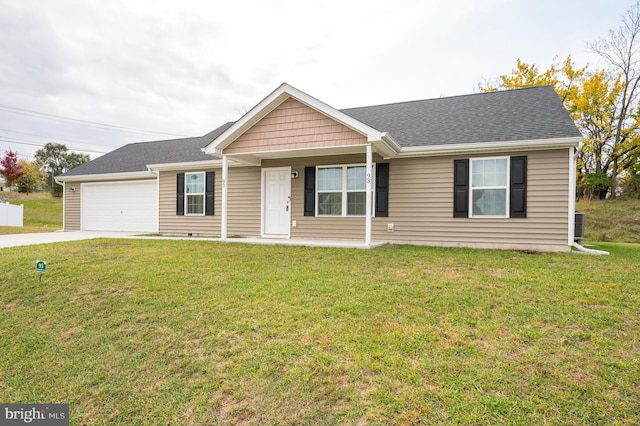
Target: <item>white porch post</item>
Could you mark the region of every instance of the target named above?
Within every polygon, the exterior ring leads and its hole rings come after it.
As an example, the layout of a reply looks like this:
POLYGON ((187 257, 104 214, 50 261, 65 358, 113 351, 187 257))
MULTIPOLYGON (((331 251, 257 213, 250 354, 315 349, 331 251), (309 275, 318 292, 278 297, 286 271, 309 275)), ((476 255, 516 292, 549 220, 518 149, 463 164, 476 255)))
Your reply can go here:
POLYGON ((68 230, 66 228, 66 181, 63 181, 62 186, 63 184, 63 231, 64 231, 68 230))
POLYGON ((220 237, 223 241, 227 239, 227 196, 228 164, 228 159, 226 155, 223 155, 222 160, 222 180, 221 184, 222 188, 222 205, 221 222, 221 226, 220 237))
POLYGON ((575 232, 575 217, 576 183, 576 178, 577 168, 575 154, 575 148, 571 147, 569 149, 569 180, 568 209, 568 245, 572 246, 574 242, 575 232))
POLYGON ((365 246, 371 246, 372 222, 372 182, 373 178, 372 173, 372 147, 370 144, 366 146, 366 196, 365 200, 366 204, 365 213, 365 246))

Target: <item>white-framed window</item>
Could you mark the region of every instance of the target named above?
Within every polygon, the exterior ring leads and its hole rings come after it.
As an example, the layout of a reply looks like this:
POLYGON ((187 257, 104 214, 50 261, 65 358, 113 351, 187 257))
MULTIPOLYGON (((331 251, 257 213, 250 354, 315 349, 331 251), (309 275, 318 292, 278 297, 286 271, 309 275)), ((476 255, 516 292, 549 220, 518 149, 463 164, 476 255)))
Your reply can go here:
MULTIPOLYGON (((319 216, 364 216, 366 213, 366 165, 356 164, 357 165, 321 166, 317 166, 317 200, 316 204, 317 208, 316 213, 319 216)), ((372 196, 375 192, 373 190, 374 186, 372 181, 372 196)))
POLYGON ((509 207, 509 157, 493 157, 489 158, 476 158, 470 160, 470 211, 470 217, 492 217, 503 218, 508 217, 509 207))
POLYGON ((205 193, 205 172, 198 172, 196 173, 185 173, 185 215, 204 215, 205 193))

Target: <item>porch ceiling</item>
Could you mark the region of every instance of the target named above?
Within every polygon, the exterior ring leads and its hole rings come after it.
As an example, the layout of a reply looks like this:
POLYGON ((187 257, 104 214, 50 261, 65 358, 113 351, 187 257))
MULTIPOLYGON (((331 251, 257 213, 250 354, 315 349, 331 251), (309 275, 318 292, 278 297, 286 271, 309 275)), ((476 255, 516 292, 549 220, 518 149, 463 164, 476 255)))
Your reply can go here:
MULTIPOLYGON (((321 147, 306 149, 275 150, 246 153, 228 154, 229 160, 243 164, 260 166, 262 160, 269 159, 295 158, 308 157, 331 156, 337 156, 353 154, 366 154, 366 150, 367 144, 355 145, 331 147, 321 147)), ((389 158, 391 151, 381 144, 372 143, 373 152, 377 153, 384 158, 389 158)))

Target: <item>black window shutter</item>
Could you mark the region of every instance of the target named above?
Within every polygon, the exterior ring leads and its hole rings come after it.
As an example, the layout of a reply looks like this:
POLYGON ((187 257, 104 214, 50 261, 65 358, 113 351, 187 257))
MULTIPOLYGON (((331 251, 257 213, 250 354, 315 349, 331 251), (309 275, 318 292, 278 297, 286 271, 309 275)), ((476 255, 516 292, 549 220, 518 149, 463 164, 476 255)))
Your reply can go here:
POLYGON ((176 215, 184 215, 185 195, 185 173, 177 173, 177 187, 176 210, 176 215))
POLYGON ((315 167, 311 166, 312 167, 305 167, 305 179, 304 186, 305 184, 304 195, 304 216, 315 216, 315 167))
POLYGON ((520 156, 516 157, 511 157, 510 162, 510 218, 526 218, 527 196, 527 156, 520 156))
POLYGON ((375 217, 388 217, 388 213, 389 173, 389 163, 376 163, 376 186, 375 217))
POLYGON ((215 181, 215 172, 206 172, 205 198, 205 215, 210 216, 214 216, 214 203, 215 181))
POLYGON ((468 217, 469 189, 469 159, 454 160, 454 210, 453 214, 454 218, 464 218, 468 217))

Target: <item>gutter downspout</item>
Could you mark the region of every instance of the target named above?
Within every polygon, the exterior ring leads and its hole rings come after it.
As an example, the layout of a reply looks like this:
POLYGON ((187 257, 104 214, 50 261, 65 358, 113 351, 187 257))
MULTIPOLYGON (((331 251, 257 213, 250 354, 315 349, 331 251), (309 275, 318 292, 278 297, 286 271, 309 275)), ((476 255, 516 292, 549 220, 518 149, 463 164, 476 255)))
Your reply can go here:
POLYGON ((577 151, 581 149, 583 143, 582 140, 577 148, 569 147, 569 190, 568 235, 568 245, 575 248, 582 253, 594 255, 609 255, 610 253, 606 251, 591 249, 584 247, 575 241, 575 215, 576 193, 576 180, 577 168, 575 155, 577 151))
POLYGON ((569 149, 569 173, 568 208, 568 245, 572 246, 575 239, 575 216, 576 194, 576 176, 577 170, 575 154, 575 148, 571 147, 569 149))
POLYGON ((159 207, 160 193, 160 180, 159 171, 158 169, 154 169, 147 166, 148 171, 149 171, 155 175, 156 175, 156 189, 157 203, 158 203, 155 214, 156 214, 156 232, 160 233, 159 228, 159 211, 160 205, 159 207))
MULTIPOLYGON (((60 181, 57 177, 53 177, 53 180, 58 184, 63 186, 63 227, 62 232, 66 231, 66 182, 64 181, 60 181)), ((81 223, 81 230, 82 228, 82 221, 81 223)), ((82 206, 80 209, 82 210, 82 206)))
POLYGON ((221 241, 226 241, 227 237, 227 226, 228 192, 228 159, 227 155, 222 155, 222 182, 221 180, 222 197, 221 227, 220 236, 221 241))
POLYGON ((586 248, 576 242, 573 242, 572 247, 575 247, 579 252, 587 254, 596 255, 610 255, 610 253, 606 251, 592 249, 586 248))
POLYGON ((66 231, 66 184, 63 180, 62 184, 63 188, 63 231, 66 231))

